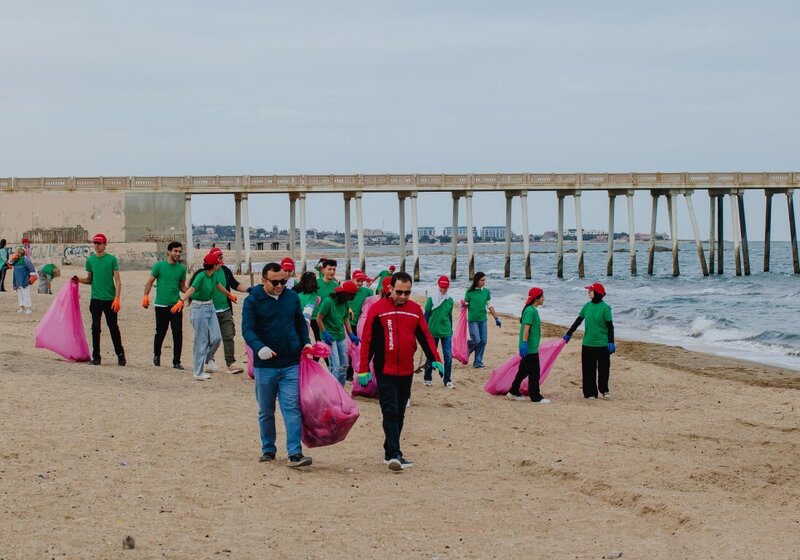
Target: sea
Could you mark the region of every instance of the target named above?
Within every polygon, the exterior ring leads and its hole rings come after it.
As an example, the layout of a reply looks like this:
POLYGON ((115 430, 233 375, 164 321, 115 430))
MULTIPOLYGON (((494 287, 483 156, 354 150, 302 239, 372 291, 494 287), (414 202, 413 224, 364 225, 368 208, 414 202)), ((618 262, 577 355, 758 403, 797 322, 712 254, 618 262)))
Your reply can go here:
MULTIPOLYGON (((605 301, 612 307, 616 334, 621 338, 659 343, 786 368, 800 372, 800 275, 793 274, 790 242, 773 241, 771 245, 770 272, 763 272, 764 242, 748 242, 751 272, 749 276, 735 276, 733 243, 726 243, 724 249, 724 273, 703 277, 695 242, 681 241, 679 245, 680 276, 672 277, 672 251, 659 251, 654 254, 654 275, 647 275, 647 243, 637 243, 637 275, 631 275, 627 243, 615 243, 613 277, 606 276, 607 244, 584 242, 584 278, 579 277, 575 242, 565 244, 563 279, 557 277, 555 243, 531 244, 532 280, 525 280, 522 244, 512 244, 511 278, 504 278, 504 244, 475 244, 475 270, 485 272, 496 310, 518 316, 530 287, 539 286, 545 291, 545 302, 540 311, 543 321, 569 327, 588 298, 585 286, 595 282, 603 283, 607 291, 605 301)), ((441 274, 449 275, 451 258, 448 245, 422 245, 420 249, 420 280, 413 291, 420 296, 435 289, 435 281, 441 274)), ((458 246, 458 278, 451 282, 450 293, 460 299, 469 286, 466 244, 458 246)), ((367 274, 373 275, 392 264, 399 265, 399 250, 397 246, 380 248, 384 256, 367 257, 367 274)), ((325 253, 339 260, 339 277, 343 276, 342 249, 326 249, 325 253)), ((413 262, 409 254, 406 261, 407 270, 411 271, 413 262)), ((352 261, 353 269, 358 268, 357 258, 352 261)), ((658 246, 672 248, 668 241, 658 246)))

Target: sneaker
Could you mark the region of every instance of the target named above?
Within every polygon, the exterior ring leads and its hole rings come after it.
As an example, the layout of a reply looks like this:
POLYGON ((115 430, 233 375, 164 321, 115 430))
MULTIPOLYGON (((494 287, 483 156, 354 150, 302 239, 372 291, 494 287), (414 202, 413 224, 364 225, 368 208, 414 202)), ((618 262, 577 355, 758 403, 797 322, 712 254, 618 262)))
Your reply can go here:
POLYGON ((432 381, 430 380, 424 380, 424 385, 427 387, 431 387, 432 385, 432 381))
POLYGON ((214 360, 210 360, 212 361, 207 362, 205 366, 204 371, 206 373, 216 373, 220 371, 220 367, 216 364, 214 360))
POLYGON ((546 398, 542 398, 541 400, 537 401, 531 401, 535 404, 550 404, 551 402, 550 400, 546 398))
POLYGON ((451 382, 447 382, 445 385, 445 387, 449 389, 453 389, 455 388, 453 383, 451 382))
POLYGON ((607 392, 602 394, 603 399, 611 399, 611 395, 610 392, 607 392))
POLYGON ((259 462, 269 462, 274 460, 276 456, 276 452, 266 452, 262 454, 263 455, 259 458, 259 462))
POLYGON ((596 400, 596 397, 592 396, 591 397, 587 397, 586 400, 596 400))
POLYGON ((24 311, 25 314, 30 314, 32 313, 32 309, 29 308, 24 311))
POLYGON ((300 453, 289 456, 289 460, 286 466, 293 468, 308 466, 312 464, 312 458, 309 456, 305 456, 301 453, 300 453))
POLYGON ((481 369, 486 368, 485 364, 481 363, 477 364, 475 364, 473 365, 474 369, 481 369))
POLYGON ((23 308, 19 308, 16 312, 16 313, 20 314, 24 312, 23 308))
POLYGON ((389 470, 396 472, 402 471, 403 467, 401 461, 397 458, 394 458, 384 461, 386 465, 388 465, 389 470))
POLYGON ((118 355, 118 365, 121 366, 126 366, 127 361, 126 360, 124 353, 118 355))
POLYGON ((94 358, 89 362, 92 366, 93 365, 97 366, 101 364, 101 359, 99 358, 94 358))
POLYGON ((401 464, 401 468, 403 469, 412 468, 413 466, 413 462, 404 458, 405 457, 400 457, 399 460, 401 464))
POLYGON ((204 381, 212 378, 210 374, 204 372, 199 375, 194 375, 195 380, 200 381, 204 381))
POLYGON ((509 393, 506 394, 506 397, 512 400, 519 401, 523 401, 527 398, 521 395, 516 395, 509 392, 509 393))
POLYGON ((152 359, 152 365, 155 367, 160 367, 160 356, 158 355, 154 355, 152 359))
POLYGON ((185 370, 184 366, 181 366, 183 365, 179 363, 175 363, 174 365, 173 363, 173 368, 177 370, 185 370))
POLYGON ((226 372, 226 373, 231 374, 239 374, 243 372, 243 368, 240 367, 233 364, 232 364, 227 367, 226 372))

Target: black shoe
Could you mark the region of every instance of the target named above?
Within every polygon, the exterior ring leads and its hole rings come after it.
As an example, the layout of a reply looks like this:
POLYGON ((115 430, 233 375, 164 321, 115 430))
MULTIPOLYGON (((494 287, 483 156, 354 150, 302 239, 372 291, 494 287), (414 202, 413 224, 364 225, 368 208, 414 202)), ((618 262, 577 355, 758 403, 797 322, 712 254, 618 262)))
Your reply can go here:
POLYGON ((179 363, 175 363, 174 365, 173 363, 173 368, 177 370, 185 370, 184 366, 183 366, 179 363))
POLYGON ((158 355, 154 355, 152 361, 153 366, 158 367, 160 367, 160 356, 158 355))
POLYGON ((276 456, 276 452, 266 452, 262 454, 263 455, 259 458, 259 462, 269 462, 274 460, 276 456))
POLYGON ((126 363, 126 359, 124 353, 118 355, 118 365, 121 366, 125 366, 127 362, 126 363))
POLYGON ((308 466, 312 464, 312 458, 309 456, 304 456, 301 452, 293 455, 289 456, 289 461, 286 465, 293 468, 299 467, 308 466))
POLYGON ((90 362, 91 365, 93 365, 97 366, 101 364, 101 359, 99 358, 93 358, 90 362))
POLYGON ((405 469, 413 467, 413 462, 409 460, 408 460, 401 456, 399 459, 401 466, 402 469, 405 469))

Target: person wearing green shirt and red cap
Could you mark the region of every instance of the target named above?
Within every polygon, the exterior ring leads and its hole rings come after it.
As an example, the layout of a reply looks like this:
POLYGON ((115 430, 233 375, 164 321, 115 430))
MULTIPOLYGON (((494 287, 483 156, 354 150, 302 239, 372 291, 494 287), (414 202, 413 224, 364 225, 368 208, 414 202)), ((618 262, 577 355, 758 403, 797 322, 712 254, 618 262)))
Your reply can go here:
POLYGON ((349 302, 350 312, 350 322, 352 330, 355 332, 365 299, 375 294, 372 290, 364 285, 370 282, 366 274, 359 270, 355 270, 352 275, 352 279, 358 289, 353 299, 349 302))
MULTIPOLYGON (((320 299, 320 306, 315 307, 312 313, 310 324, 316 341, 322 341, 319 325, 316 321, 317 316, 320 310, 321 303, 325 301, 328 297, 339 286, 339 282, 335 278, 337 266, 337 261, 332 259, 324 259, 318 264, 320 277, 317 280, 317 294, 320 299)), ((330 360, 326 359, 326 363, 330 360)))
POLYGON ((54 278, 59 278, 62 271, 52 263, 48 263, 41 267, 39 271, 39 282, 38 293, 52 295, 52 287, 51 285, 54 278))
MULTIPOLYGON (((444 363, 444 370, 442 376, 444 386, 450 389, 454 388, 451 377, 452 367, 452 337, 453 333, 452 316, 454 303, 448 292, 450 282, 447 276, 441 275, 437 281, 437 291, 427 298, 423 312, 436 348, 441 340, 442 356, 444 363)), ((427 387, 432 385, 432 366, 429 361, 425 366, 424 373, 424 383, 427 387)))
POLYGON ((72 282, 91 285, 90 305, 92 340, 93 347, 91 365, 100 365, 101 361, 100 345, 101 319, 104 314, 119 365, 126 366, 126 360, 118 322, 118 317, 122 287, 118 259, 113 255, 106 252, 108 240, 104 234, 98 233, 92 239, 94 246, 95 254, 89 256, 86 260, 85 269, 88 274, 84 277, 73 276, 72 282))
POLYGON ((590 301, 584 305, 574 323, 562 338, 568 343, 571 336, 585 319, 585 331, 582 344, 582 378, 583 394, 586 399, 593 400, 597 399, 599 393, 606 399, 612 398, 609 388, 610 364, 610 355, 616 352, 614 340, 614 329, 612 319, 612 312, 610 306, 603 301, 606 291, 603 285, 599 283, 594 283, 586 287, 590 301))
POLYGON ((525 400, 519 391, 522 383, 527 376, 529 384, 529 393, 531 402, 539 404, 549 404, 550 400, 542 397, 540 390, 540 365, 538 351, 541 335, 541 322, 537 308, 543 304, 544 300, 543 290, 538 287, 534 287, 529 290, 527 299, 521 314, 518 346, 521 359, 516 376, 508 393, 508 397, 515 400, 525 400))
POLYGON ((485 286, 487 276, 482 272, 476 272, 474 276, 470 287, 465 294, 464 305, 468 307, 468 318, 469 338, 468 347, 470 353, 475 352, 473 368, 484 368, 483 358, 488 339, 487 326, 487 306, 494 319, 497 327, 501 328, 502 324, 491 303, 491 294, 485 286))
POLYGON ((375 278, 374 278, 373 282, 377 282, 377 286, 380 288, 383 284, 384 279, 393 275, 396 269, 395 265, 390 265, 387 269, 381 270, 375 278))
POLYGON ((326 344, 331 347, 330 362, 330 370, 343 387, 345 385, 348 362, 348 356, 345 336, 349 337, 352 343, 356 345, 360 344, 360 338, 352 331, 349 320, 349 308, 348 304, 357 294, 358 289, 355 283, 351 281, 346 281, 340 286, 336 287, 333 294, 329 294, 320 304, 316 321, 321 333, 321 337, 326 344))

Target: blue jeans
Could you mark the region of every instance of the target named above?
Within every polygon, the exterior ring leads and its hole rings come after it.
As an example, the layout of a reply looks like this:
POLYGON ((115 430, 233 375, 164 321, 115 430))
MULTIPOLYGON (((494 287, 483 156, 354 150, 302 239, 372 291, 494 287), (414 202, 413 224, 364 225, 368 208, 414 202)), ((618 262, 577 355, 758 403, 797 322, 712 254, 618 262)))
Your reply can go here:
POLYGON ((343 387, 345 385, 347 368, 349 364, 348 357, 346 340, 342 339, 341 341, 335 341, 331 348, 330 363, 330 371, 343 387))
POLYGON ((487 320, 481 321, 468 321, 469 335, 468 349, 470 353, 475 352, 475 355, 473 365, 476 366, 483 365, 483 358, 485 349, 487 342, 487 320))
MULTIPOLYGON (((439 338, 433 337, 434 348, 438 348, 439 341, 441 341, 442 351, 442 357, 444 361, 444 375, 443 382, 446 384, 451 381, 452 361, 452 336, 439 338)), ((424 375, 424 380, 428 381, 432 381, 432 368, 429 361, 425 366, 424 375)))
POLYGON ((221 342, 221 334, 219 324, 213 304, 199 304, 196 302, 191 306, 190 317, 190 321, 195 331, 195 335, 193 345, 193 357, 194 375, 197 376, 201 375, 206 362, 212 359, 221 342))
POLYGON ((283 368, 254 368, 255 386, 255 393, 259 408, 258 418, 261 441, 262 453, 276 452, 275 402, 277 397, 279 402, 286 430, 286 445, 289 456, 302 452, 301 436, 302 432, 299 386, 299 365, 293 365, 283 368))

